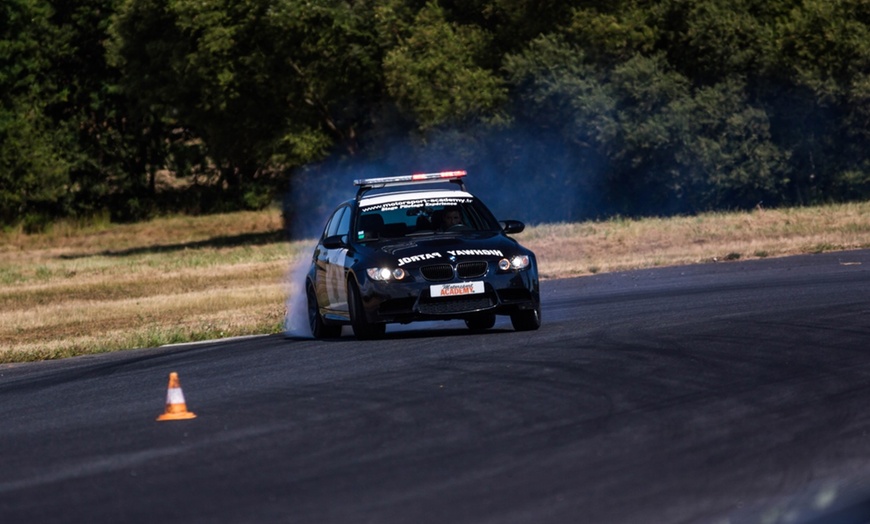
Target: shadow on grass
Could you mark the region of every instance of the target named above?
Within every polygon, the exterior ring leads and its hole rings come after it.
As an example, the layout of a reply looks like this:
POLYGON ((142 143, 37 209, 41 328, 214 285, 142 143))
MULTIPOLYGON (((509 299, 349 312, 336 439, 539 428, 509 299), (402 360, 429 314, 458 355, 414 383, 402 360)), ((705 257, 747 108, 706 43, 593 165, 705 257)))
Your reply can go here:
POLYGON ((284 229, 274 231, 257 233, 250 233, 228 236, 219 236, 204 240, 174 244, 161 244, 117 250, 109 249, 93 253, 81 254, 64 254, 58 256, 62 259, 78 259, 96 256, 122 257, 146 254, 168 253, 192 249, 215 248, 224 248, 265 245, 290 240, 284 229))

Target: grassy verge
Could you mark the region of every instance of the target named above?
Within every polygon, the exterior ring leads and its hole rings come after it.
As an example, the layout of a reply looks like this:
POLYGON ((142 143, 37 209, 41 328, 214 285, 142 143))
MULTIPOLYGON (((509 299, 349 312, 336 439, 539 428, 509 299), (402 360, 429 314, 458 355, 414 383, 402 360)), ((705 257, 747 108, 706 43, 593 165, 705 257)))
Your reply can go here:
MULTIPOLYGON (((26 235, 18 231, 0 232, 0 362, 29 361, 239 335, 281 332, 283 325, 290 267, 307 259, 313 242, 286 242, 283 237, 279 212, 271 211, 199 217, 172 217, 135 225, 85 224, 57 224, 44 234, 26 235)), ((782 210, 758 210, 751 213, 720 213, 665 219, 613 220, 571 224, 547 224, 529 228, 516 237, 537 253, 543 279, 670 265, 737 260, 870 247, 870 203, 782 210)))

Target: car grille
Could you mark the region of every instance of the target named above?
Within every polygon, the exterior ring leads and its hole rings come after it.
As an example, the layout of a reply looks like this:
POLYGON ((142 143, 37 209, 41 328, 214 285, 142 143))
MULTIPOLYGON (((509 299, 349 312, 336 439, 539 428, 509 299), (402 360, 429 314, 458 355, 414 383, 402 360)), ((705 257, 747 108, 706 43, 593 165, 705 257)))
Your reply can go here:
POLYGON ((454 273, 453 267, 449 264, 436 264, 421 267, 421 273, 426 280, 433 281, 444 281, 453 279, 454 273))
POLYGON ((461 278, 475 278, 483 276, 486 272, 488 268, 488 263, 484 261, 475 261, 471 262, 465 262, 459 263, 456 267, 457 274, 461 278))
POLYGON ((484 297, 466 297, 450 299, 439 299, 432 301, 420 302, 418 306, 419 312, 423 314, 439 315, 471 312, 491 308, 494 304, 490 297, 482 296, 484 297))
MULTIPOLYGON (((454 279, 454 268, 449 264, 435 264, 421 267, 421 272, 424 278, 429 281, 445 281, 454 279)), ((488 263, 485 261, 473 261, 469 262, 462 262, 456 265, 456 274, 460 278, 476 278, 484 276, 488 269, 488 263)))

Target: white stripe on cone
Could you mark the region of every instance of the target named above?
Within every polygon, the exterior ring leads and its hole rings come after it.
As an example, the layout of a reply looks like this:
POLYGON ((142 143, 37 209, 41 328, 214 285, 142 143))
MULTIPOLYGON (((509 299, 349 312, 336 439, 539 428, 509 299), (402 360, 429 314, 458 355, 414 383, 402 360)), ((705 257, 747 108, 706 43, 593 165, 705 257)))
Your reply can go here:
POLYGON ((167 390, 166 405, 177 404, 186 404, 185 399, 181 388, 170 388, 167 390))

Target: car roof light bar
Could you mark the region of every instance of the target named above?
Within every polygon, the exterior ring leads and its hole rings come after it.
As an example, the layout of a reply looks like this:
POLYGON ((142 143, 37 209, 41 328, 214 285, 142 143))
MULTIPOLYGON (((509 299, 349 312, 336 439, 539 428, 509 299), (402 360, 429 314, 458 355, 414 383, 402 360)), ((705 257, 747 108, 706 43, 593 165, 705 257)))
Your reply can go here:
POLYGON ((354 185, 359 186, 357 197, 358 201, 364 193, 371 189, 375 189, 394 186, 424 183, 452 182, 459 184, 462 190, 466 190, 463 179, 468 173, 464 170, 457 170, 455 171, 447 171, 432 173, 423 173, 400 176, 363 179, 358 179, 354 181, 354 185))

